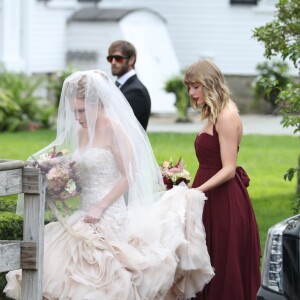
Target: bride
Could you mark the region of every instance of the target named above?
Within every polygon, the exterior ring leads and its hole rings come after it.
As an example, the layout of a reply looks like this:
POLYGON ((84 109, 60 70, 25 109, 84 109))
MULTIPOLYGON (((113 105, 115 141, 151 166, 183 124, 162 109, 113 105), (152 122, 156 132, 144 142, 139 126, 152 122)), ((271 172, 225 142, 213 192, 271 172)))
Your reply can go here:
MULTIPOLYGON (((97 70, 74 72, 63 83, 57 122, 57 137, 50 145, 33 155, 34 163, 46 172, 48 197, 47 202, 57 220, 45 226, 43 293, 44 299, 100 300, 98 299, 127 300, 189 299, 195 296, 214 275, 206 247, 205 232, 201 219, 205 198, 204 193, 182 186, 178 186, 169 191, 164 191, 161 175, 145 131, 141 128, 124 96, 104 72, 97 70), (54 193, 50 194, 51 188, 58 191, 60 187, 58 175, 52 170, 63 157, 70 157, 68 167, 76 170, 75 182, 65 192, 64 197, 59 197, 54 193), (73 185, 73 191, 80 192, 79 196, 65 201, 73 185), (68 149, 68 155, 62 156, 68 149)), ((21 269, 7 273, 7 284, 4 290, 8 297, 15 299, 21 299, 21 269)))

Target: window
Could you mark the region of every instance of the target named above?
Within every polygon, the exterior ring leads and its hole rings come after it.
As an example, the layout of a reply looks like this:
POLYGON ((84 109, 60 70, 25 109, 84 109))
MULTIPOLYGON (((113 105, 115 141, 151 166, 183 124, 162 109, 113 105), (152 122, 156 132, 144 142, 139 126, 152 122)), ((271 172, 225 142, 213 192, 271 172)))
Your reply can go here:
POLYGON ((258 0, 230 0, 230 4, 251 4, 256 5, 258 2, 258 0))
POLYGON ((96 3, 102 1, 100 0, 78 0, 78 2, 95 2, 96 3))

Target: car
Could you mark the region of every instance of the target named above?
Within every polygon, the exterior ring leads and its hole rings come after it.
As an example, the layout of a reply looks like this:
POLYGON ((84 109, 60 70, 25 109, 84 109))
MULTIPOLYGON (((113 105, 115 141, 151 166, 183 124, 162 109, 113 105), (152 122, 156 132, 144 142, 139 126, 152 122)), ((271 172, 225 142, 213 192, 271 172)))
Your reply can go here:
POLYGON ((257 295, 257 300, 300 300, 300 214, 299 214, 278 223, 269 229, 264 253, 261 286, 257 295))

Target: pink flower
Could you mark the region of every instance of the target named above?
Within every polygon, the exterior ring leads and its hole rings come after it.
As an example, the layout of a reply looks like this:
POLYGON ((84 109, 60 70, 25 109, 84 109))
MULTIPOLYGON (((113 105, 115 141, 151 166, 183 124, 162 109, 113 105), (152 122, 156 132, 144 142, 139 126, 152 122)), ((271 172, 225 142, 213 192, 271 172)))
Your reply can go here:
POLYGON ((165 168, 169 168, 170 164, 170 162, 166 161, 165 160, 162 164, 162 167, 165 168))
POLYGON ((183 162, 180 158, 176 164, 175 165, 170 161, 164 161, 164 162, 160 164, 161 174, 162 174, 164 183, 167 189, 171 189, 174 185, 177 185, 181 183, 181 182, 185 182, 187 184, 190 180, 190 174, 185 168, 185 166, 183 162))
POLYGON ((59 177, 59 173, 57 169, 55 168, 51 168, 53 169, 49 169, 51 170, 46 174, 46 178, 49 180, 55 179, 55 178, 59 177))
POLYGON ((47 195, 56 200, 65 200, 75 196, 81 191, 81 187, 79 183, 79 178, 76 173, 75 165, 74 161, 67 160, 66 157, 68 150, 64 149, 58 152, 55 145, 46 153, 41 154, 37 160, 33 164, 33 166, 38 167, 45 173, 46 179, 46 191, 47 195))

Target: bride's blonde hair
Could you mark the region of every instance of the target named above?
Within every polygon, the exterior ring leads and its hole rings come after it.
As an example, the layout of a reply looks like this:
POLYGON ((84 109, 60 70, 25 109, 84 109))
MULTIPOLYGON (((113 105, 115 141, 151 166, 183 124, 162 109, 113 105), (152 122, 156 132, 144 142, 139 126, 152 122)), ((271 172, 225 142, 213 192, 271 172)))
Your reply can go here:
MULTIPOLYGON (((205 97, 205 103, 200 110, 202 119, 207 119, 215 124, 221 112, 229 103, 233 103, 234 106, 236 106, 232 100, 231 101, 230 92, 225 82, 224 76, 214 62, 208 59, 201 59, 190 66, 185 70, 184 75, 183 81, 186 86, 194 84, 201 84, 203 89, 204 99, 205 97)), ((195 110, 199 111, 199 107, 191 100, 191 105, 195 110)))
POLYGON ((90 80, 88 83, 87 76, 83 74, 79 80, 76 77, 76 80, 71 81, 67 82, 66 86, 65 91, 66 96, 74 96, 74 95, 78 98, 83 99, 83 100, 88 96, 90 102, 91 102, 91 98, 94 102, 96 97, 97 99, 97 90, 94 82, 90 80), (87 85, 89 86, 88 91, 87 89, 87 85))

